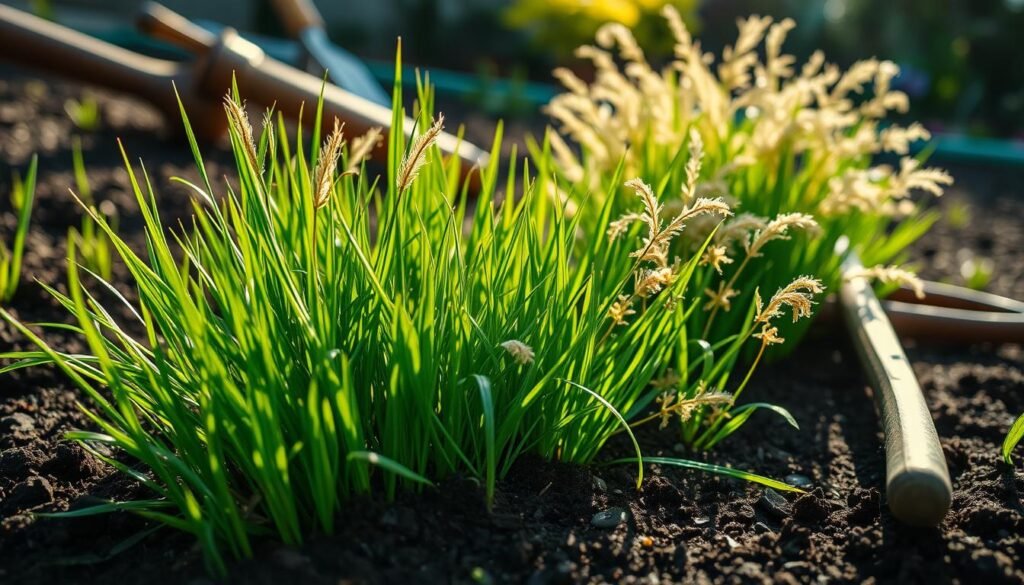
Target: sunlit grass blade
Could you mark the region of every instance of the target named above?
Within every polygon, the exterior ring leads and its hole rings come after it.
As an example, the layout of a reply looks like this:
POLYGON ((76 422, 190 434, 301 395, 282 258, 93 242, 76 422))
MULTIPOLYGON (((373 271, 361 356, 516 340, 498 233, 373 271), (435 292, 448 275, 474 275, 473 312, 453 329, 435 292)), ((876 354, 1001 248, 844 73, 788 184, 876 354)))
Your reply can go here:
POLYGON ((1024 439, 1024 415, 1021 415, 1012 426, 1005 439, 1002 445, 1002 455, 1004 460, 1008 465, 1012 465, 1012 451, 1021 440, 1024 439))
MULTIPOLYGON (((803 490, 780 481, 756 474, 724 466, 677 458, 655 457, 646 457, 643 461, 647 464, 665 465, 685 468, 720 475, 751 482, 782 491, 804 493, 803 490)), ((637 458, 622 458, 601 464, 607 466, 637 462, 637 458)))

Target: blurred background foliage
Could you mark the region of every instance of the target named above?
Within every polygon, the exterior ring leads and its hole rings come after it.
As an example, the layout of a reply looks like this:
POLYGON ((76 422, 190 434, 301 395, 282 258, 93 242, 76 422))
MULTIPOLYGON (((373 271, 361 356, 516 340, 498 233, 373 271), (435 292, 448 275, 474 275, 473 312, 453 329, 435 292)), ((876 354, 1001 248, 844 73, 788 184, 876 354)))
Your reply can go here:
MULTIPOLYGON (((658 12, 668 2, 678 7, 706 50, 717 52, 735 40, 737 18, 752 14, 767 14, 777 18, 792 17, 798 24, 786 47, 801 60, 820 47, 832 61, 845 67, 856 60, 873 56, 896 61, 903 69, 897 85, 911 96, 913 109, 909 117, 925 121, 933 130, 1024 139, 1024 41, 1024 0, 512 0, 508 2, 467 1, 455 18, 444 0, 394 0, 396 19, 390 38, 402 33, 413 58, 426 63, 548 82, 552 66, 575 63, 571 50, 590 40, 599 24, 613 19, 631 27, 651 59, 669 56, 672 42, 658 12)), ((356 39, 350 26, 338 21, 340 39, 356 39)), ((385 59, 387 48, 351 46, 385 59)))
MULTIPOLYGON (((798 23, 785 48, 801 60, 820 47, 831 61, 843 66, 870 56, 896 61, 903 69, 896 85, 912 97, 911 118, 924 121, 932 130, 1024 140, 1024 6, 1024 0, 374 0, 313 0, 326 18, 333 41, 361 56, 388 64, 393 57, 395 37, 402 35, 408 63, 465 72, 477 77, 482 94, 498 79, 509 79, 513 88, 528 81, 551 83, 550 71, 555 65, 583 66, 572 55, 573 48, 590 40, 600 23, 615 20, 632 27, 649 57, 655 62, 671 52, 671 39, 657 12, 669 2, 678 8, 707 51, 718 53, 735 39, 737 17, 755 14, 794 18, 798 23)), ((283 36, 268 0, 164 0, 165 4, 190 18, 219 22, 247 31, 283 36)), ((115 25, 129 26, 142 0, 1 0, 66 22, 75 15, 92 31, 115 25)), ((491 113, 514 116, 531 110, 515 95, 483 99, 491 113)))

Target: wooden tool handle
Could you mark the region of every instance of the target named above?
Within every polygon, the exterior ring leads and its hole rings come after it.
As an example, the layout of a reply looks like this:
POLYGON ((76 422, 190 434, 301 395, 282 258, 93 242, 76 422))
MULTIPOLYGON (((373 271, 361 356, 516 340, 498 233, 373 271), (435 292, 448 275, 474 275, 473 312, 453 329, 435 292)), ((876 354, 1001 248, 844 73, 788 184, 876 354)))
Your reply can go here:
POLYGON ((98 40, 65 27, 0 4, 0 54, 20 64, 36 67, 58 74, 132 93, 148 96, 170 88, 170 82, 182 69, 173 62, 149 58, 98 40))
POLYGON ((155 2, 146 2, 141 8, 136 20, 136 24, 139 30, 153 37, 175 45, 197 55, 203 55, 212 50, 217 44, 217 36, 198 26, 182 16, 155 2))
MULTIPOLYGON (((229 91, 234 77, 241 94, 251 101, 268 107, 273 106, 286 116, 296 120, 302 112, 307 122, 312 119, 321 91, 323 98, 323 131, 330 132, 335 117, 346 124, 346 136, 358 136, 375 127, 390 128, 391 110, 330 84, 325 85, 322 79, 270 58, 257 46, 243 38, 233 29, 225 29, 212 48, 208 49, 202 35, 208 34, 169 9, 157 5, 147 7, 146 28, 173 39, 184 48, 200 48, 202 76, 196 83, 210 101, 218 101, 229 91)), ((443 131, 435 143, 444 154, 458 156, 461 160, 460 171, 463 179, 469 179, 471 188, 478 188, 480 179, 479 168, 486 164, 488 154, 475 146, 443 131)), ((387 147, 385 139, 373 154, 379 161, 386 157, 387 147)), ((415 125, 408 117, 403 125, 408 133, 415 125)))
POLYGON ((324 29, 325 24, 322 17, 311 0, 271 0, 272 5, 279 16, 286 31, 291 37, 297 37, 304 29, 312 27, 324 29))
MULTIPOLYGON (((886 488, 888 504, 893 516, 907 524, 932 527, 937 526, 945 516, 951 504, 952 488, 945 460, 933 422, 912 368, 894 331, 868 281, 859 277, 844 281, 839 294, 843 313, 864 370, 876 393, 885 439, 887 482, 886 488)), ((843 264, 843 271, 848 274, 861 267, 856 254, 850 252, 843 264)))
POLYGON ((195 98, 192 92, 193 74, 189 66, 137 54, 19 10, 0 5, 0 58, 6 58, 18 64, 33 67, 59 75, 110 88, 139 96, 151 102, 168 116, 171 128, 179 127, 180 114, 172 83, 176 83, 198 133, 207 138, 219 136, 226 125, 218 104, 195 98))
POLYGON ((1024 314, 1016 312, 1005 312, 970 310, 888 300, 883 302, 884 308, 895 329, 902 335, 918 339, 930 344, 973 343, 1024 343, 1024 314))

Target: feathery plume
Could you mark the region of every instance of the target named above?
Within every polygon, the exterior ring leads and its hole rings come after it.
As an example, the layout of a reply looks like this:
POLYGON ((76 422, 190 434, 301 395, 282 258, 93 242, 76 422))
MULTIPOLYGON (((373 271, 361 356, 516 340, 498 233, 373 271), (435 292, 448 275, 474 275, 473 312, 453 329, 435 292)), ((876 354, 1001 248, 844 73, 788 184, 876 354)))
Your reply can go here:
POLYGON ((415 179, 426 160, 426 152, 435 141, 443 129, 444 116, 439 114, 435 123, 413 143, 399 169, 396 185, 398 193, 404 192, 415 179))
POLYGON ((343 126, 335 117, 333 131, 324 142, 320 150, 319 160, 315 169, 313 181, 313 203, 315 209, 320 209, 328 203, 332 190, 337 163, 344 143, 343 126))
POLYGON ((849 271, 844 274, 844 280, 848 281, 857 278, 862 278, 879 281, 886 284, 896 284, 908 286, 913 290, 916 297, 920 299, 925 297, 923 281, 914 273, 894 265, 880 265, 868 268, 862 267, 858 269, 849 271))
POLYGON ((784 240, 789 239, 788 230, 792 228, 808 230, 817 228, 818 224, 810 215, 802 213, 784 213, 769 222, 754 234, 750 244, 747 248, 748 255, 752 257, 760 256, 760 250, 769 242, 775 240, 784 240))
POLYGON ((703 307, 704 311, 709 311, 717 309, 721 309, 727 312, 731 309, 731 299, 739 294, 736 290, 730 287, 724 282, 719 282, 718 290, 714 290, 709 288, 704 290, 704 294, 708 296, 709 300, 703 307))
POLYGON ((632 308, 632 298, 626 295, 620 295, 617 300, 613 303, 609 309, 608 314, 614 325, 627 325, 625 318, 636 313, 632 308))
POLYGON ((234 128, 241 138, 250 167, 262 177, 262 169, 258 161, 257 151, 253 135, 253 131, 247 114, 244 105, 236 102, 229 93, 224 98, 224 107, 229 119, 229 124, 234 128))
POLYGON ((507 340, 499 345, 508 352, 515 362, 521 365, 526 365, 532 363, 535 357, 533 349, 529 346, 522 342, 517 340, 507 340))
POLYGON ((820 280, 806 276, 802 276, 797 278, 788 285, 780 289, 769 301, 767 305, 763 306, 759 293, 755 289, 755 305, 757 312, 753 321, 760 323, 767 324, 775 318, 781 315, 783 308, 787 306, 791 309, 794 323, 802 317, 810 317, 814 302, 812 301, 813 295, 823 292, 824 288, 820 280))
POLYGON ((731 264, 735 261, 727 255, 727 247, 720 245, 708 245, 699 262, 700 265, 711 266, 718 274, 722 274, 722 264, 731 264))

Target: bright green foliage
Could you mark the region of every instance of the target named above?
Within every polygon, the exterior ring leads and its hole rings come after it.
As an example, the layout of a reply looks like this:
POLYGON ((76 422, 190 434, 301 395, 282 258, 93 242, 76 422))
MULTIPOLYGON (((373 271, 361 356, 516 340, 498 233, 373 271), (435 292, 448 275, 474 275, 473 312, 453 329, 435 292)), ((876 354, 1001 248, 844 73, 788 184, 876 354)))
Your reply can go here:
POLYGON ((1002 446, 1002 455, 1006 463, 1012 465, 1012 451, 1021 440, 1024 439, 1024 413, 1014 422, 1002 446))
POLYGON ((598 211, 597 236, 580 246, 581 226, 541 195, 524 162, 520 175, 514 155, 499 204, 499 163, 484 167, 472 207, 469 187, 460 185, 459 159, 445 160, 431 143, 441 124, 430 121, 431 94, 421 88, 418 138, 406 145, 397 83, 385 181, 369 179, 356 152, 365 149, 365 139, 344 147, 340 135, 290 143, 283 122, 269 123, 255 137, 236 96, 225 101, 239 181, 216 198, 193 138, 192 146, 203 181, 195 185, 194 228, 168 239, 147 175, 125 162, 147 231, 147 257, 138 257, 97 210, 89 211, 131 273, 138 299, 130 304, 100 278, 83 278, 75 239, 69 242, 69 295, 49 291, 75 316, 89 351, 73 355, 48 346, 36 333, 6 313, 2 315, 40 348, 3 357, 19 359, 6 370, 54 362, 85 392, 95 430, 70 433, 85 445, 107 444, 141 465, 93 453, 153 489, 153 500, 101 507, 97 512, 123 507, 196 535, 214 570, 223 570, 226 559, 252 555, 252 537, 266 533, 295 544, 312 531, 332 532, 352 495, 422 488, 456 470, 481 479, 490 500, 497 481, 523 452, 584 464, 593 459, 607 440, 653 401, 660 391, 650 385, 679 345, 686 346, 686 292, 700 253, 679 263, 661 295, 649 299, 628 328, 616 328, 604 317, 645 262, 603 237, 612 208, 598 211), (125 304, 132 323, 118 322, 110 302, 125 304))
POLYGON ((12 190, 10 197, 12 208, 17 217, 15 230, 11 247, 7 246, 5 239, 0 238, 0 302, 5 303, 11 300, 17 290, 21 275, 21 268, 34 200, 38 159, 35 155, 30 164, 26 177, 23 182, 18 176, 14 177, 12 190))

